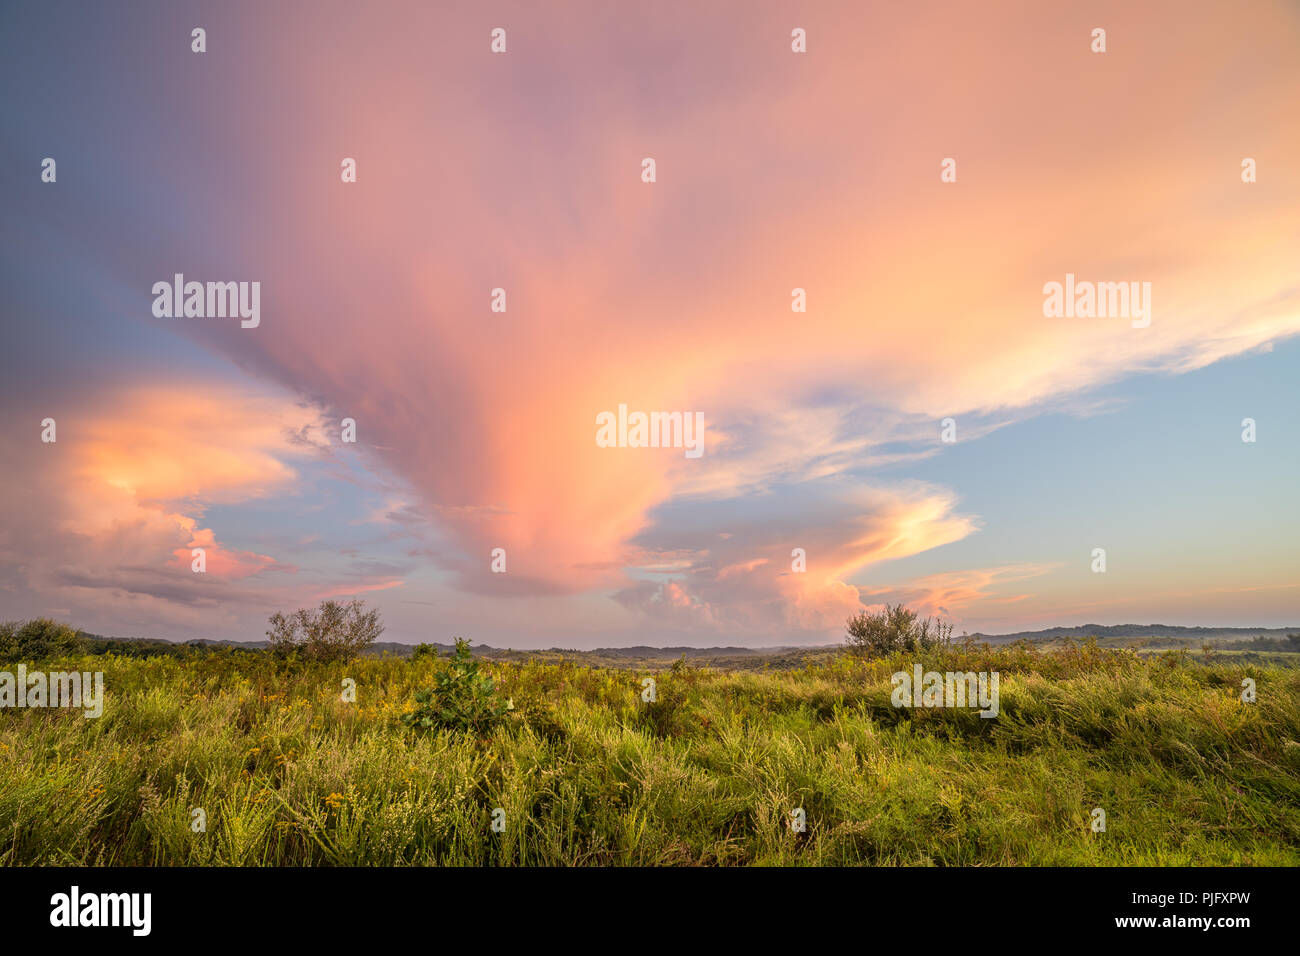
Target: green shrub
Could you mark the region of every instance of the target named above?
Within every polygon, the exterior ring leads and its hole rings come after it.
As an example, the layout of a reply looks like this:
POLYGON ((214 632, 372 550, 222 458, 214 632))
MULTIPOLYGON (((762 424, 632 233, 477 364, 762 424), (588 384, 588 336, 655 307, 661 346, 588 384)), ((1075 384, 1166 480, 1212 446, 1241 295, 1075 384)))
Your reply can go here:
POLYGON ((403 722, 412 727, 423 729, 442 727, 482 733, 501 721, 514 707, 512 700, 503 698, 491 677, 479 671, 479 663, 473 658, 468 641, 457 637, 454 653, 447 667, 435 673, 435 688, 418 691, 415 695, 416 709, 402 716, 403 722))
POLYGON ((901 604, 893 606, 887 604, 882 612, 861 612, 847 621, 847 642, 854 650, 867 656, 878 657, 901 651, 914 652, 950 646, 952 623, 928 617, 922 621, 915 612, 901 604))
POLYGON ((11 622, 0 624, 0 661, 37 660, 61 654, 73 653, 80 649, 81 643, 75 629, 47 618, 36 618, 23 623, 11 622))

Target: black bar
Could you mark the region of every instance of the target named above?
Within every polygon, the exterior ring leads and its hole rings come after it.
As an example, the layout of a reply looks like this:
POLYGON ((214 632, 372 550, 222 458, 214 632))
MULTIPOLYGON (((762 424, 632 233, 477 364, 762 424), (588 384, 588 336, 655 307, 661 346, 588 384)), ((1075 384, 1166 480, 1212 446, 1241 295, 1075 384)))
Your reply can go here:
POLYGON ((1042 941, 1130 940, 1185 942, 1194 936, 1227 947, 1259 929, 1277 935, 1288 926, 1287 901, 1293 898, 1294 872, 1286 869, 998 869, 994 868, 854 869, 467 869, 7 868, 0 871, 9 938, 27 940, 33 934, 66 941, 119 940, 129 945, 202 942, 206 945, 373 943, 376 933, 426 935, 443 949, 463 932, 496 951, 510 938, 534 947, 546 937, 599 933, 613 947, 658 939, 663 947, 714 936, 719 939, 796 937, 810 943, 845 930, 858 935, 864 945, 903 944, 933 948, 1005 940, 1008 933, 1043 933, 1042 941), (136 936, 131 925, 96 927, 51 926, 55 894, 70 895, 76 885, 82 905, 89 894, 149 894, 149 935, 136 936), (1154 919, 1155 925, 1117 925, 1129 919, 1154 919), (1243 918, 1247 925, 1222 925, 1243 918))

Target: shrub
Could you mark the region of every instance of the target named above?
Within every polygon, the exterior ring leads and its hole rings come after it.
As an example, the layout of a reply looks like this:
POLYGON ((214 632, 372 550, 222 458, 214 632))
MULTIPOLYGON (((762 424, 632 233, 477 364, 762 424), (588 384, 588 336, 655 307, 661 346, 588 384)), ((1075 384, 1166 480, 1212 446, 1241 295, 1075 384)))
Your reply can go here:
POLYGON ((345 604, 327 600, 315 611, 300 609, 287 616, 278 612, 270 618, 271 629, 266 631, 273 653, 283 657, 299 652, 309 660, 325 662, 351 660, 374 642, 383 631, 378 610, 364 611, 365 603, 357 599, 345 604))
POLYGON ((883 656, 899 651, 914 652, 949 646, 953 627, 951 623, 929 617, 919 621, 918 614, 901 604, 894 606, 886 604, 883 611, 875 612, 863 611, 847 620, 847 642, 853 650, 868 656, 883 656))
POLYGON ((412 660, 417 661, 426 658, 435 659, 439 656, 437 646, 429 643, 420 643, 415 646, 412 655, 412 660))
POLYGON ((435 673, 435 687, 415 693, 416 709, 403 715, 402 720, 409 726, 421 729, 444 727, 482 733, 503 719, 514 707, 512 700, 503 699, 492 678, 479 671, 479 663, 472 657, 469 642, 457 637, 454 652, 447 667, 435 673))
POLYGON ((28 660, 37 660, 60 654, 70 653, 80 649, 81 642, 75 629, 47 618, 36 618, 23 623, 11 622, 0 624, 0 659, 7 661, 28 660))

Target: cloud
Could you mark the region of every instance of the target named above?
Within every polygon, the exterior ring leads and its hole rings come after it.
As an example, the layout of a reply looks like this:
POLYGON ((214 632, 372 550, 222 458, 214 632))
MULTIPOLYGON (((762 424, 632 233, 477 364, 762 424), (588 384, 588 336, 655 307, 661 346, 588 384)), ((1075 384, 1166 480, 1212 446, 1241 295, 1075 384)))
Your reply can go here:
MULTIPOLYGON (((934 453, 938 419, 951 415, 979 430, 1023 419, 1128 374, 1183 372, 1300 332, 1294 277, 1300 190, 1279 176, 1243 190, 1235 157, 1206 144, 1231 141, 1269 158, 1295 154, 1300 140, 1295 124, 1275 121, 1300 97, 1295 21, 1278 6, 1258 6, 1231 31, 1208 10, 1170 6, 1177 34, 1118 5, 1107 12, 1116 48, 1103 61, 1046 10, 947 10, 942 31, 918 10, 874 15, 843 5, 811 16, 817 52, 749 70, 761 38, 788 32, 778 11, 761 10, 741 28, 723 14, 694 11, 685 36, 657 12, 626 32, 616 64, 591 20, 547 12, 545 32, 573 38, 567 46, 522 44, 507 68, 456 46, 446 56, 470 94, 457 98, 415 89, 377 60, 303 104, 304 123, 264 133, 285 168, 306 168, 342 148, 365 157, 356 191, 268 179, 260 187, 267 221, 292 225, 253 236, 256 259, 276 281, 258 335, 207 339, 276 379, 358 418, 384 468, 407 479, 452 544, 436 558, 462 591, 504 597, 614 592, 625 606, 687 620, 761 619, 812 627, 853 605, 846 576, 866 564, 952 540, 974 525, 953 525, 943 493, 832 526, 803 526, 779 489, 916 461, 934 453), (810 537, 821 547, 821 583, 796 586, 775 575, 776 560, 719 578, 701 567, 666 584, 627 583, 633 543, 649 534, 670 550, 695 538, 663 505, 695 496, 720 501, 767 493, 770 513, 749 520, 784 527, 789 537, 757 539, 738 526, 726 560, 736 567, 810 537), (702 410, 707 452, 696 462, 665 451, 594 447, 594 415, 622 404, 649 410, 702 410), (1042 286, 1065 275, 1153 283, 1153 322, 1044 318, 1042 286), (692 82, 647 96, 639 69, 670 46, 692 82), (877 40, 869 57, 834 40, 858 27, 877 40), (649 187, 636 175, 642 154, 659 158, 660 181, 649 187), (956 155, 958 183, 939 183, 938 160, 956 155), (489 289, 508 288, 508 312, 488 312, 489 289), (510 573, 491 575, 489 552, 506 548, 510 573), (794 286, 808 289, 808 313, 789 311, 794 286), (418 121, 431 94, 439 101, 438 124, 418 121), (1215 72, 1231 72, 1231 86, 1204 86, 1215 72), (317 283, 319 274, 349 276, 348 283, 317 283), (547 76, 546 96, 528 87, 547 76)), ((329 47, 300 41, 292 70, 318 76, 329 47)), ((519 11, 520 36, 542 28, 541 13, 519 11)))
POLYGON ((775 633, 805 640, 838 628, 847 617, 864 607, 859 588, 844 582, 864 567, 913 555, 962 539, 978 527, 972 518, 955 513, 956 499, 948 492, 920 483, 905 483, 889 488, 868 488, 832 481, 822 486, 805 486, 792 490, 776 520, 754 521, 744 501, 698 503, 637 538, 645 559, 639 570, 645 577, 614 595, 617 601, 655 621, 688 630, 738 633, 763 637, 775 633), (683 568, 683 553, 671 552, 672 565, 664 569, 665 546, 686 543, 689 562, 683 568), (794 548, 802 548, 806 571, 795 570, 794 548), (689 533, 678 529, 689 523, 689 533))
MULTIPOLYGON (((326 445, 320 413, 268 390, 254 394, 218 380, 125 385, 89 396, 70 388, 53 407, 44 408, 57 422, 57 442, 44 445, 33 428, 24 443, 13 441, 0 489, 7 504, 0 530, 0 563, 6 570, 0 585, 34 610, 53 604, 69 608, 83 626, 99 621, 139 618, 151 627, 210 628, 278 602, 303 586, 293 584, 298 568, 271 555, 226 544, 204 516, 213 508, 291 494, 301 475, 295 466, 321 459, 326 445), (206 573, 191 570, 192 548, 204 548, 206 573)), ((24 409, 22 418, 40 420, 24 409)))
POLYGON ((924 615, 934 615, 960 624, 963 620, 962 612, 976 606, 986 615, 999 613, 999 607, 1024 601, 1030 595, 1022 591, 1006 593, 1007 587, 1047 574, 1061 565, 1050 563, 1022 563, 985 568, 966 569, 924 576, 886 587, 861 587, 859 592, 864 602, 871 604, 902 603, 924 615))

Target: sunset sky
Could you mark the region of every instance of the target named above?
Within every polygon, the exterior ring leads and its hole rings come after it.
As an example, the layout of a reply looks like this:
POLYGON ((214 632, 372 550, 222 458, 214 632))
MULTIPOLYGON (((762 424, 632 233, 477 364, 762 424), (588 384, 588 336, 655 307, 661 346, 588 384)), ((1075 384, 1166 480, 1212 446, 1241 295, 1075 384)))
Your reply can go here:
POLYGON ((0 11, 0 241, 0 450, 0 619, 51 615, 98 634, 261 640, 269 613, 355 595, 381 608, 389 639, 542 647, 820 643, 838 639, 853 611, 897 600, 987 634, 1090 622, 1285 627, 1300 624, 1300 11, 1295 2, 973 4, 712 3, 385 3, 7 4, 0 11), (178 273, 193 281, 260 281, 261 320, 153 317, 151 286, 178 273), (1151 282, 1150 327, 1115 317, 1044 317, 1044 285, 1071 273, 1085 280, 1151 282), (597 447, 595 416, 618 409, 702 412, 705 450, 597 447), (507 30, 507 53, 490 51, 492 28, 507 30), (807 290, 807 313, 791 312, 791 289, 807 290), (939 181, 943 158, 956 158, 957 182, 939 181), (191 572, 192 548, 207 550, 207 573, 191 572), (807 53, 791 52, 793 28, 807 30, 807 53), (340 180, 343 158, 356 158, 357 183, 340 180), (507 312, 490 311, 492 289, 506 289, 507 312), (207 52, 191 52, 192 28, 205 28, 207 52), (357 420, 357 443, 340 441, 345 417, 357 420), (1090 50, 1093 28, 1107 30, 1106 53, 1090 50), (41 182, 43 158, 57 160, 57 181, 41 182), (957 442, 940 441, 942 419, 955 419, 957 442), (41 442, 44 418, 57 420, 57 442, 41 442), (1256 160, 1258 182, 1241 181, 1245 157, 1256 160), (1242 442, 1242 419, 1256 420, 1257 441, 1242 442), (506 550, 507 573, 490 570, 496 547, 506 550), (792 572, 793 548, 806 550, 807 571, 792 572))

